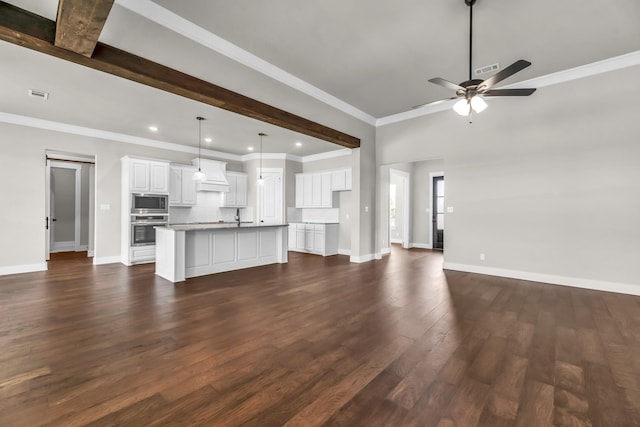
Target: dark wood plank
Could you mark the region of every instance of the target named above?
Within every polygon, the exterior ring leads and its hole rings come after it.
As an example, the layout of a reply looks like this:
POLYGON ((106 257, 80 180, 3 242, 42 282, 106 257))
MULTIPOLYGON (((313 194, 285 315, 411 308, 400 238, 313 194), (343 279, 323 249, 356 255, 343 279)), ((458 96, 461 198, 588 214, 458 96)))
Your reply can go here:
POLYGON ((253 426, 272 425, 525 426, 538 425, 579 426, 640 426, 640 343, 635 339, 640 313, 640 298, 505 279, 441 270, 442 253, 394 248, 390 257, 363 265, 350 263, 347 256, 321 257, 291 252, 289 264, 262 267, 197 278, 175 286, 155 276, 153 264, 128 268, 121 265, 93 266, 85 256, 54 254, 49 271, 0 277, 0 425, 244 425, 253 426))
POLYGON ((360 139, 240 94, 124 51, 98 42, 90 58, 55 45, 55 22, 0 1, 0 40, 15 44, 91 68, 220 108, 284 128, 349 148, 359 148, 360 139))
POLYGON ((99 38, 100 34, 115 0, 59 0, 56 22, 56 32, 54 45, 66 49, 87 57, 91 57, 99 38))

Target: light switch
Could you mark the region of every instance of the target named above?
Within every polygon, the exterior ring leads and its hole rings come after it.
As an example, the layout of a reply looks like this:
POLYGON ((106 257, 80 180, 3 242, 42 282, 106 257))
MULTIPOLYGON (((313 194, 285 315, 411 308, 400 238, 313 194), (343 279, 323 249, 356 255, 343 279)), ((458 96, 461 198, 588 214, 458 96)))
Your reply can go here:
POLYGON ((107 211, 109 211, 111 207, 110 204, 100 204, 100 210, 107 211))
POLYGON ((447 209, 447 213, 452 213, 454 212, 454 208, 452 206, 448 206, 447 209))

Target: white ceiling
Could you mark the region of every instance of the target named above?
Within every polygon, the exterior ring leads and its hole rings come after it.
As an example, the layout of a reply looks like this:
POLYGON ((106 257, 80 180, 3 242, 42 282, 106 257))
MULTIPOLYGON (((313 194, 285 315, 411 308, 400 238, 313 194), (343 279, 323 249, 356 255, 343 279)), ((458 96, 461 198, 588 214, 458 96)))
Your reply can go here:
MULTIPOLYGON (((362 117, 380 118, 408 110, 414 105, 435 101, 453 94, 426 81, 437 76, 456 82, 467 80, 468 40, 468 9, 463 0, 404 0, 400 3, 381 0, 329 0, 310 2, 295 0, 190 0, 117 0, 100 37, 101 41, 297 114, 302 103, 318 102, 307 95, 292 95, 292 89, 281 82, 299 81, 321 94, 315 98, 341 100, 362 117), (217 35, 265 61, 286 79, 277 81, 210 48, 205 41, 217 35), (187 20, 177 26, 186 31, 200 26, 206 39, 197 41, 140 15, 159 11, 174 13, 187 20)), ((196 115, 207 116, 203 132, 215 139, 207 148, 237 154, 248 154, 247 146, 258 144, 257 132, 269 133, 264 145, 265 152, 286 152, 302 156, 335 150, 341 147, 82 67, 0 41, 3 77, 0 81, 0 111, 187 145, 197 145, 196 115), (51 91, 51 99, 45 102, 25 96, 28 88, 51 91), (161 131, 154 135, 145 128, 154 123, 161 131)), ((615 0, 605 4, 598 0, 478 0, 474 10, 474 68, 498 62, 503 68, 518 59, 527 59, 534 64, 503 83, 509 84, 640 50, 640 2, 636 0, 615 0)), ((8 2, 55 20, 57 0, 16 0, 8 2)), ((533 96, 544 96, 543 90, 533 96)))

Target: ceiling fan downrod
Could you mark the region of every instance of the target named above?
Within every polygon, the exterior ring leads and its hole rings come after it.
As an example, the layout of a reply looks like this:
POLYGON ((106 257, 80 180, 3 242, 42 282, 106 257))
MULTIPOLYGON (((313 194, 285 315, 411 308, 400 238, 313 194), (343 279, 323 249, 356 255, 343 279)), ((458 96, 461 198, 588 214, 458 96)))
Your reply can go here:
POLYGON ((472 53, 473 31, 473 6, 476 2, 476 0, 465 0, 465 4, 469 6, 470 13, 469 26, 469 72, 469 76, 468 80, 472 80, 472 53))

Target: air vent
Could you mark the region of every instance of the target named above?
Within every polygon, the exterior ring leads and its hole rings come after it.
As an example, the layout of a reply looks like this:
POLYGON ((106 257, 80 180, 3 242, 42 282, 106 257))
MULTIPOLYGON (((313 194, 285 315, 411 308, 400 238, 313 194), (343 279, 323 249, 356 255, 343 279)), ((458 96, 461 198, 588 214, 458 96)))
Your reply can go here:
POLYGON ((43 100, 48 100, 49 94, 48 92, 43 91, 39 90, 29 89, 27 94, 31 97, 39 98, 43 100))
POLYGON ((491 72, 496 71, 500 69, 499 63, 494 63, 496 64, 493 64, 478 68, 474 70, 475 75, 477 76, 491 72))

